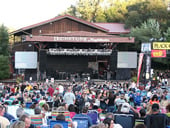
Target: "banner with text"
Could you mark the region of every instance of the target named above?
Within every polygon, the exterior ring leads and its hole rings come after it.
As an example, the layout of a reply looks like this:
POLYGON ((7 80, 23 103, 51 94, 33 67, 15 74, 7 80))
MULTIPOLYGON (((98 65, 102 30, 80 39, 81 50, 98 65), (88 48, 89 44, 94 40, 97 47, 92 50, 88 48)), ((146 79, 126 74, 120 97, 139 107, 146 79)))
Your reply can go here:
POLYGON ((152 50, 151 53, 151 57, 156 58, 161 58, 166 57, 166 50, 152 50))
POLYGON ((139 81, 140 75, 142 64, 143 59, 144 55, 144 53, 140 53, 139 56, 138 67, 137 80, 137 86, 139 86, 139 81))
POLYGON ((170 48, 170 42, 153 42, 153 49, 157 49, 162 50, 160 49, 169 50, 170 48))

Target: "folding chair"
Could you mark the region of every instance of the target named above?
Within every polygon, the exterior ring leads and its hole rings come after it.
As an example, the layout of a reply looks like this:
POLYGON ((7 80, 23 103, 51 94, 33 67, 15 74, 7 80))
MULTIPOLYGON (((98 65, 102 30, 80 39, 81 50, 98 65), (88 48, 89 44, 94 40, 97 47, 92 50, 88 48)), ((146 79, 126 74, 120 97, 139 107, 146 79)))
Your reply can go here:
POLYGON ((30 107, 32 104, 32 102, 26 102, 25 105, 26 108, 30 108, 30 107))
POLYGON ((134 115, 130 114, 114 114, 115 123, 121 124, 120 125, 124 128, 133 128, 135 124, 135 120, 134 115))
POLYGON ((42 115, 31 115, 31 124, 33 124, 36 128, 40 128, 41 125, 43 125, 43 121, 42 117, 43 119, 42 115))
POLYGON ((99 116, 97 111, 95 110, 88 110, 88 111, 87 115, 91 117, 92 121, 93 124, 97 124, 98 122, 98 116, 99 116))
POLYGON ((54 128, 52 127, 56 124, 59 124, 63 126, 63 128, 68 128, 68 122, 67 121, 55 120, 50 120, 50 128, 54 128))
POLYGON ((71 123, 70 112, 68 111, 58 112, 54 112, 54 110, 51 114, 52 118, 52 120, 56 120, 56 116, 60 115, 58 114, 63 114, 65 116, 66 120, 67 122, 68 120, 68 128, 69 128, 73 127, 70 125, 72 125, 71 123))
POLYGON ((82 117, 74 117, 73 116, 72 121, 75 125, 75 121, 77 125, 77 128, 88 128, 88 118, 82 117))

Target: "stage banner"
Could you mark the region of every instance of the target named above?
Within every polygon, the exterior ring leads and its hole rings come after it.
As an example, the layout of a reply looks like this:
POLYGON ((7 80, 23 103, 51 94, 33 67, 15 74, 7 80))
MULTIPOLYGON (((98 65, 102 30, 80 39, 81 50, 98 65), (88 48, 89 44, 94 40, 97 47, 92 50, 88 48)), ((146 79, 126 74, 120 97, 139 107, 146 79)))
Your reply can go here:
POLYGON ((143 59, 144 55, 144 53, 140 53, 139 56, 138 67, 137 80, 137 86, 139 86, 139 81, 140 75, 142 64, 143 59))
POLYGON ((166 50, 152 50, 151 53, 151 57, 156 58, 162 58, 166 57, 166 50))
POLYGON ((160 49, 165 50, 169 50, 170 48, 170 42, 153 42, 153 49, 155 49, 162 50, 160 49))

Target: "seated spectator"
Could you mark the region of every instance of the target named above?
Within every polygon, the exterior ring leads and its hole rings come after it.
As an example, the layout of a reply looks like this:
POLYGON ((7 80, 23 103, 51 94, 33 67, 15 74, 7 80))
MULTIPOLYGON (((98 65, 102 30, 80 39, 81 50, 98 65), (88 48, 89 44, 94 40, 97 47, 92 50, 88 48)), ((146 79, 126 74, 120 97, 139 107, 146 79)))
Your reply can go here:
POLYGON ((158 96, 157 95, 153 95, 150 101, 149 102, 151 105, 155 103, 159 104, 158 96))
POLYGON ((25 122, 25 127, 23 128, 35 128, 35 126, 31 124, 31 119, 29 115, 25 113, 21 115, 19 119, 19 121, 21 121, 25 122))
POLYGON ((62 114, 60 114, 56 116, 56 120, 66 121, 64 120, 66 120, 64 115, 62 114))
POLYGON ((15 119, 15 117, 7 112, 7 107, 4 106, 5 110, 5 112, 3 116, 5 117, 10 121, 14 119, 15 119))
POLYGON ((0 120, 1 128, 6 128, 9 124, 10 126, 10 123, 8 119, 4 117, 3 117, 5 110, 5 109, 1 104, 0 107, 0 120))
POLYGON ((70 113, 70 118, 73 118, 76 113, 75 110, 76 112, 75 107, 73 104, 70 104, 68 108, 68 110, 70 113))
POLYGON ((103 122, 107 128, 121 128, 123 127, 119 124, 115 124, 113 119, 109 118, 105 118, 103 122))
POLYGON ((159 104, 155 103, 152 105, 152 114, 151 115, 147 115, 145 121, 145 125, 149 128, 166 128, 166 127, 168 124, 168 117, 164 114, 160 113, 160 109, 159 104))
POLYGON ((100 123, 96 125, 93 125, 89 128, 108 128, 104 126, 106 125, 104 123, 100 123))
POLYGON ((37 115, 41 114, 41 111, 40 107, 36 107, 34 110, 34 114, 37 115))
POLYGON ((55 128, 63 128, 63 126, 59 124, 56 124, 52 127, 55 128))
POLYGON ((76 115, 72 118, 77 117, 84 117, 88 119, 88 126, 90 127, 92 125, 92 121, 91 117, 87 115, 88 111, 88 108, 86 107, 84 107, 82 111, 82 113, 78 114, 74 114, 76 115))
POLYGON ((20 108, 17 108, 16 113, 17 118, 20 118, 21 115, 24 114, 24 109, 22 107, 18 107, 20 108))
POLYGON ((147 127, 143 124, 137 124, 137 126, 136 124, 134 128, 145 128, 147 127))
POLYGON ((10 128, 25 128, 25 122, 21 121, 15 121, 15 122, 11 124, 10 128))
POLYGON ((110 112, 108 112, 107 114, 106 112, 105 118, 115 119, 114 118, 114 114, 110 112))

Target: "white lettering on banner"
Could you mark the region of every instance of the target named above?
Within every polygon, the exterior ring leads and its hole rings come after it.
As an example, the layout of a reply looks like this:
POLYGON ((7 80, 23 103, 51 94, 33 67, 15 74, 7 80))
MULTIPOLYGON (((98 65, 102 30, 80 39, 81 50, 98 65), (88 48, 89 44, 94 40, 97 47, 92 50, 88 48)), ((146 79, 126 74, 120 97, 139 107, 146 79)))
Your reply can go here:
POLYGON ((137 79, 137 86, 139 86, 139 81, 141 69, 142 65, 143 57, 144 57, 144 53, 140 53, 139 56, 138 68, 137 79))
POLYGON ((94 38, 80 37, 54 37, 54 41, 76 41, 89 42, 108 42, 111 40, 109 39, 98 38, 94 38))

